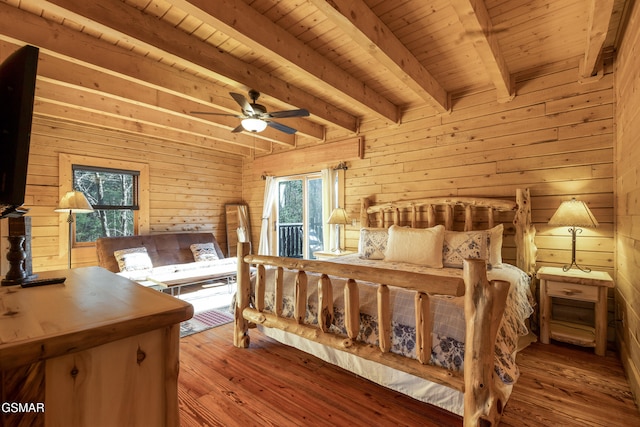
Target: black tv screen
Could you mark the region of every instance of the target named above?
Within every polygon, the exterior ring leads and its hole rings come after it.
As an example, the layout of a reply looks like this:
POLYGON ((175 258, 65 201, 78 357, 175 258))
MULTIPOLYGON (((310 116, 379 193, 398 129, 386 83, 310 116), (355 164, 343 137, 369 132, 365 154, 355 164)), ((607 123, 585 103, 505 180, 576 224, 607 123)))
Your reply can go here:
POLYGON ((28 45, 19 49, 7 58, 0 66, 0 145, 1 149, 0 160, 0 207, 2 217, 9 215, 24 203, 32 121, 36 78, 39 49, 28 45))

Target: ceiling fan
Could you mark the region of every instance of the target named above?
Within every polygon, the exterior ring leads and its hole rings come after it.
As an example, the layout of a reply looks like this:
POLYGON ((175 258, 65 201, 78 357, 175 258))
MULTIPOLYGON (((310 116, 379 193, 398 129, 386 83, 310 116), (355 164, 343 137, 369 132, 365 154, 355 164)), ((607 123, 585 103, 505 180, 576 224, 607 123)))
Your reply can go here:
POLYGON ((305 109, 278 111, 269 113, 264 106, 256 103, 260 93, 252 89, 247 93, 252 101, 250 104, 242 94, 230 92, 231 97, 240 105, 243 114, 239 115, 208 112, 191 111, 192 114, 201 114, 225 116, 229 116, 242 119, 241 124, 231 131, 235 133, 245 130, 251 132, 261 132, 268 126, 288 134, 293 134, 298 130, 271 120, 273 118, 280 118, 303 117, 309 116, 309 112, 305 109))

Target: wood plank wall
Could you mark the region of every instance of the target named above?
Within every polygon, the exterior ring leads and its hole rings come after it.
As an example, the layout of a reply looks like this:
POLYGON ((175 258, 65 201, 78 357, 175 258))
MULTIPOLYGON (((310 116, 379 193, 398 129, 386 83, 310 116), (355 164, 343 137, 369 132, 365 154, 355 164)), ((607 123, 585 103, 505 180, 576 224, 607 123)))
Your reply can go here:
MULTIPOLYGON (((533 220, 537 229, 538 265, 561 266, 571 261, 571 238, 566 228, 551 228, 546 224, 561 202, 574 196, 587 202, 601 225, 598 229, 584 231, 579 237, 577 256, 581 264, 613 273, 614 261, 613 216, 613 138, 614 99, 612 66, 610 58, 603 78, 587 84, 578 83, 577 59, 540 72, 537 77, 517 76, 517 96, 513 101, 503 104, 497 102, 495 91, 481 92, 454 99, 452 113, 432 118, 427 110, 408 111, 403 118, 403 123, 389 125, 376 121, 362 123, 360 136, 365 139, 364 159, 347 162, 346 181, 346 207, 352 218, 359 218, 360 198, 375 195, 378 201, 398 200, 440 195, 476 195, 514 197, 516 187, 530 187, 532 196, 533 220)), ((249 161, 244 166, 244 195, 252 208, 252 224, 260 224, 264 184, 260 178, 261 170, 249 161)), ((593 310, 588 306, 570 308, 580 320, 587 323, 593 320, 593 310)), ((359 228, 347 226, 347 248, 357 249, 359 228)), ((259 227, 253 229, 253 238, 257 243, 259 227)), ((282 165, 282 175, 286 175, 288 165, 282 165)))
MULTIPOLYGON (((36 104, 32 136, 25 206, 31 209, 32 225, 33 268, 36 272, 67 267, 67 253, 60 250, 68 245, 59 245, 59 227, 67 227, 64 216, 54 212, 58 202, 59 182, 58 158, 60 153, 91 156, 110 159, 124 159, 149 165, 150 182, 149 197, 149 230, 151 234, 169 232, 212 231, 222 247, 226 249, 226 235, 224 217, 224 203, 241 202, 242 159, 238 156, 171 142, 141 138, 127 133, 49 120, 38 116, 36 104)), ((72 253, 72 266, 97 265, 95 246, 87 248, 75 248, 72 253)))
POLYGON ((632 8, 616 63, 616 73, 615 88, 617 102, 616 115, 616 226, 616 312, 617 340, 622 361, 637 402, 640 401, 640 208, 640 44, 640 3, 631 1, 632 8))

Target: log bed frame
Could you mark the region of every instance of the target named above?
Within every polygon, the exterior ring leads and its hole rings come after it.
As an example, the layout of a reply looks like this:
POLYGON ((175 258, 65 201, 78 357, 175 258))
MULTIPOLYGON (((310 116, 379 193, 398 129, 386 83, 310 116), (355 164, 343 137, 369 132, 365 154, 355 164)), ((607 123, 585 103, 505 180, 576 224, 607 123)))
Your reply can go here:
MULTIPOLYGON (((249 255, 249 243, 238 246, 238 288, 235 313, 234 345, 241 348, 249 347, 248 328, 254 325, 280 329, 321 344, 326 345, 457 390, 464 393, 464 426, 497 425, 505 404, 505 398, 494 383, 493 350, 509 287, 509 282, 488 280, 484 260, 464 260, 463 278, 394 271, 382 268, 347 265, 322 261, 255 255, 249 255), (464 295, 466 330, 464 374, 427 364, 431 354, 430 294, 464 295), (391 318, 389 299, 389 285, 415 291, 416 339, 416 359, 410 359, 390 352, 391 318), (355 341, 359 330, 358 280, 378 283, 379 347, 355 341), (274 313, 265 312, 265 266, 275 267, 275 301, 282 301, 284 268, 297 271, 296 282, 294 318, 282 318, 282 304, 276 305, 274 313), (329 276, 343 277, 348 279, 344 289, 346 337, 328 333, 333 317, 332 288, 329 276), (322 274, 318 284, 318 326, 304 324, 307 289, 307 273, 322 274), (250 265, 256 265, 255 307, 250 307, 250 265)), ((455 207, 464 209, 464 231, 473 230, 473 217, 480 211, 486 212, 486 220, 477 223, 487 229, 494 226, 494 212, 514 211, 516 251, 516 265, 531 276, 535 269, 535 229, 531 224, 531 215, 529 190, 517 190, 515 201, 464 197, 431 198, 373 206, 369 199, 362 200, 361 223, 363 227, 371 225, 382 227, 409 222, 413 226, 434 226, 437 218, 444 216, 445 229, 454 229, 455 207)))

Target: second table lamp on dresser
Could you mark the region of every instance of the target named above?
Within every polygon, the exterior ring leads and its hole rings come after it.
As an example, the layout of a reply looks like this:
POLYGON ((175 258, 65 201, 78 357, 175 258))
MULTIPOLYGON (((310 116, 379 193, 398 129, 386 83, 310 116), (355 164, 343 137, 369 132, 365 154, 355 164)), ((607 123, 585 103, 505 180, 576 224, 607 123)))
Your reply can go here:
POLYGON ((596 228, 599 224, 585 202, 572 198, 571 200, 562 202, 548 223, 550 226, 568 226, 572 237, 572 256, 571 263, 564 266, 562 270, 567 271, 574 267, 585 272, 590 272, 591 268, 579 266, 576 262, 576 234, 582 232, 582 228, 596 228))

